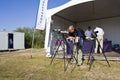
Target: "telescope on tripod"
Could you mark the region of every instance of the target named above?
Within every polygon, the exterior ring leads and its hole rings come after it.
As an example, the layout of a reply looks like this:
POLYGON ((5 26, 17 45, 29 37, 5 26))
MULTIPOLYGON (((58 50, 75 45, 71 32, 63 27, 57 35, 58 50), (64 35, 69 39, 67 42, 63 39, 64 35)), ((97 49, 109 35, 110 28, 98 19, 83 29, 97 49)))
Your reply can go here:
POLYGON ((92 33, 92 37, 94 38, 94 42, 93 42, 91 50, 89 54, 88 63, 86 64, 89 64, 89 70, 90 70, 93 63, 95 59, 93 55, 94 50, 95 48, 95 43, 96 45, 95 41, 96 43, 97 41, 98 45, 102 51, 102 53, 109 67, 110 67, 109 61, 108 61, 103 49, 100 44, 99 40, 97 39, 97 35, 98 31, 96 31, 92 33))
POLYGON ((76 65, 78 63, 77 59, 78 61, 77 57, 78 59, 77 53, 78 55, 77 49, 79 48, 75 47, 78 45, 76 43, 78 42, 78 38, 73 38, 69 41, 73 41, 74 45, 74 51, 70 56, 67 52, 66 49, 66 45, 69 40, 68 38, 67 40, 68 32, 69 31, 63 31, 60 29, 53 29, 53 33, 56 35, 52 37, 57 37, 57 38, 54 43, 54 39, 52 40, 53 42, 51 43, 55 46, 51 46, 52 48, 52 54, 51 59, 52 57, 50 64, 52 64, 56 56, 59 52, 60 46, 62 49, 62 53, 60 54, 63 54, 64 64, 64 71, 66 71, 69 63, 70 63, 73 58, 76 62, 76 65))

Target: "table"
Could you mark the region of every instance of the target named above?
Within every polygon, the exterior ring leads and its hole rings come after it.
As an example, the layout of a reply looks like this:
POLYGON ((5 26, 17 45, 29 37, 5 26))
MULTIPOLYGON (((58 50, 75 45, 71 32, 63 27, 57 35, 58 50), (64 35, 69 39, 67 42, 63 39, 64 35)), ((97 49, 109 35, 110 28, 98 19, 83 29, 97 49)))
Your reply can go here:
MULTIPOLYGON (((93 46, 94 45, 95 47, 95 45, 94 41, 90 40, 90 41, 85 40, 83 43, 82 53, 85 54, 87 54, 91 52, 92 45, 93 46)), ((112 50, 112 41, 104 41, 103 46, 103 51, 106 52, 111 52, 112 50)), ((94 49, 92 52, 93 53, 94 53, 94 49)))

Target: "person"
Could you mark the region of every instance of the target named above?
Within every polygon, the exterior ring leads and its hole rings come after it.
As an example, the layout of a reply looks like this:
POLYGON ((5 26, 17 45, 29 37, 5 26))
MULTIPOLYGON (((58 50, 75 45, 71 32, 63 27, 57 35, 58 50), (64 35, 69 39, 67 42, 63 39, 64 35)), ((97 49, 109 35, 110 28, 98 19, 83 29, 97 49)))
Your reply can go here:
MULTIPOLYGON (((81 50, 83 43, 84 35, 84 31, 83 30, 78 28, 79 29, 74 29, 76 28, 72 25, 70 25, 68 29, 69 33, 68 34, 68 38, 66 39, 72 39, 74 37, 75 39, 75 36, 77 40, 78 39, 77 45, 78 49, 78 54, 79 55, 75 54, 75 58, 76 56, 77 58, 76 57, 77 61, 78 66, 82 65, 82 50, 81 50)), ((69 42, 68 41, 68 43, 69 43, 69 42)), ((73 48, 72 47, 72 49, 73 49, 73 48)), ((74 54, 74 53, 73 52, 73 54, 74 54)))
POLYGON ((103 37, 104 36, 104 32, 103 29, 99 27, 96 27, 94 30, 95 33, 96 33, 96 38, 98 39, 96 40, 96 47, 95 47, 95 53, 97 53, 98 50, 98 47, 100 44, 101 48, 99 47, 99 50, 101 54, 103 52, 102 49, 103 49, 103 40, 105 39, 103 37), (99 42, 99 45, 98 45, 98 42, 99 42), (97 40, 99 40, 97 41, 97 40), (102 49, 101 48, 102 48, 102 49))
POLYGON ((85 31, 85 35, 87 40, 91 40, 92 38, 92 31, 90 26, 87 27, 89 28, 85 31))

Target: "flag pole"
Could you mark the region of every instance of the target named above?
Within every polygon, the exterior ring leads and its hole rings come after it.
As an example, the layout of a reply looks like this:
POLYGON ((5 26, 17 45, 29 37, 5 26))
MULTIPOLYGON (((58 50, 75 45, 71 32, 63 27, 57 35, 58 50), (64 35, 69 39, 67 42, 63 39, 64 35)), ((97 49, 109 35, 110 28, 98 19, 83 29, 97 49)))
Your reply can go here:
POLYGON ((31 50, 30 58, 32 58, 32 54, 34 45, 34 41, 35 31, 36 31, 34 27, 33 31, 32 38, 31 50))
POLYGON ((32 58, 32 53, 34 45, 34 41, 35 33, 36 29, 43 30, 45 29, 45 19, 46 21, 45 16, 46 18, 45 14, 47 14, 45 12, 47 8, 47 6, 48 0, 39 0, 39 6, 36 17, 36 20, 33 33, 32 39, 31 52, 30 58, 32 58))
POLYGON ((35 24, 33 28, 32 41, 31 47, 31 51, 30 58, 32 58, 33 49, 34 45, 35 35, 36 27, 36 23, 38 14, 40 2, 40 0, 39 0, 38 9, 36 15, 35 24))

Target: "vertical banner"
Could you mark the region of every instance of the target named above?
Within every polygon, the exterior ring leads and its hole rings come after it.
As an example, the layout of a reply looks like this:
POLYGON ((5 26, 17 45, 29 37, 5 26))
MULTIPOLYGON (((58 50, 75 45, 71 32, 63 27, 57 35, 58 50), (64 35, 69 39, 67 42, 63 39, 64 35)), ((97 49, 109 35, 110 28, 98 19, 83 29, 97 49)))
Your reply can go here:
POLYGON ((43 30, 45 29, 46 16, 47 6, 48 0, 40 0, 39 8, 37 18, 36 29, 43 30))

